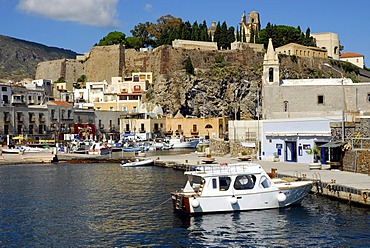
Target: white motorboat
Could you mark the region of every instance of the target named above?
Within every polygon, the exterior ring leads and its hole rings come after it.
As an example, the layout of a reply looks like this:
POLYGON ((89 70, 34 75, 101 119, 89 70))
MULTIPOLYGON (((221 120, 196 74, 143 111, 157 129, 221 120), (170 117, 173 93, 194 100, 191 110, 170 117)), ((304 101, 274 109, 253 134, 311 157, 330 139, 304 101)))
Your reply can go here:
POLYGON ((14 148, 4 148, 0 149, 2 150, 2 153, 7 154, 21 154, 24 150, 23 151, 22 147, 18 146, 14 148))
POLYGON ((93 143, 90 147, 88 151, 88 154, 95 155, 105 155, 111 153, 112 149, 112 148, 107 146, 105 143, 99 142, 97 143, 93 143))
POLYGON ((52 149, 48 148, 32 147, 26 146, 22 146, 22 150, 23 149, 25 153, 47 153, 52 152, 52 149))
POLYGON ((142 160, 136 159, 135 161, 131 162, 127 161, 127 162, 123 160, 121 162, 121 166, 124 167, 129 167, 146 166, 153 165, 154 161, 155 160, 148 159, 142 160))
POLYGON ((199 139, 187 139, 182 137, 180 138, 173 138, 169 139, 169 144, 174 148, 188 148, 195 149, 197 146, 199 142, 199 139))
POLYGON ((216 165, 200 166, 194 171, 186 171, 187 181, 184 188, 180 191, 171 193, 173 205, 175 211, 183 214, 191 215, 207 213, 258 210, 285 207, 295 204, 299 204, 310 191, 315 181, 297 181, 289 182, 278 179, 271 179, 259 164, 254 163, 240 162, 242 163, 216 165))

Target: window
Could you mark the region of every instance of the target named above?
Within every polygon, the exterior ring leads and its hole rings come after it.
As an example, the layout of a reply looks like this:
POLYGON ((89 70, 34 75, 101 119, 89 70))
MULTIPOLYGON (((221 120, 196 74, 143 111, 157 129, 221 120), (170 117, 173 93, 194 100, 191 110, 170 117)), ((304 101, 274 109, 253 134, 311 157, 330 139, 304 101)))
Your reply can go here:
POLYGON ((271 184, 267 177, 263 176, 262 175, 260 182, 260 186, 263 188, 268 188, 272 185, 271 184))
POLYGON ((217 187, 217 181, 215 177, 214 179, 213 177, 212 182, 213 189, 216 189, 217 187))
POLYGON ((368 93, 367 96, 367 101, 370 102, 370 93, 368 93))
POLYGON ((219 188, 221 191, 225 191, 229 189, 231 181, 231 178, 229 177, 220 177, 219 180, 219 188))
POLYGON ((255 184, 256 178, 254 175, 240 175, 242 176, 237 176, 235 180, 234 186, 235 190, 240 190, 253 189, 255 184))
POLYGON ((2 87, 2 91, 6 91, 5 92, 7 91, 7 87, 2 87))
POLYGON ((198 125, 194 124, 192 130, 193 132, 197 132, 197 126, 198 125))
POLYGON ((269 82, 273 82, 274 81, 273 68, 269 68, 269 82))
POLYGON ((288 112, 288 101, 284 101, 284 112, 288 112))
POLYGON ((324 104, 324 96, 322 95, 318 95, 317 102, 319 104, 324 104))

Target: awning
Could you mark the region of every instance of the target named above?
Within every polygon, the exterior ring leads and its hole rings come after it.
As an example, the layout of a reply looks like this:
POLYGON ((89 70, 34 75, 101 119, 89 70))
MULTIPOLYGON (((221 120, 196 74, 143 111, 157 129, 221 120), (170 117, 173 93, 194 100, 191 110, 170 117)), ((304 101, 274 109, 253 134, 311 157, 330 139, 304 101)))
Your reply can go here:
POLYGON ((15 140, 22 140, 26 139, 22 136, 16 136, 11 139, 15 140))
POLYGON ((342 142, 329 142, 325 144, 320 146, 320 147, 333 148, 342 146, 342 142))

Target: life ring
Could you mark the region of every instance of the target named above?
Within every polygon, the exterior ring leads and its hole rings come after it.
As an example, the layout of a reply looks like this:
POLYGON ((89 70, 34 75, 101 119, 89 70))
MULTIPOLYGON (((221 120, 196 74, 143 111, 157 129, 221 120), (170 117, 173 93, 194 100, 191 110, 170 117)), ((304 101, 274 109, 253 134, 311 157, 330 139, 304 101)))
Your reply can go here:
POLYGON ((220 163, 220 166, 227 166, 229 164, 225 162, 226 163, 220 163))

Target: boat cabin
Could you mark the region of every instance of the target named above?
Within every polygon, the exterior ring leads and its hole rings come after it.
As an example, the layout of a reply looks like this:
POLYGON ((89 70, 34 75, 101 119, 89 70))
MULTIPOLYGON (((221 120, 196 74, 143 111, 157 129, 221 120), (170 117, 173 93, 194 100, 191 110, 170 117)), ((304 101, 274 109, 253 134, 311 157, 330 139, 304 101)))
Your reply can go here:
POLYGON ((185 193, 204 196, 227 195, 236 195, 248 193, 258 192, 262 190, 276 190, 269 177, 263 169, 258 165, 250 164, 252 165, 232 166, 205 166, 198 171, 186 172, 188 180, 183 192, 185 193))

